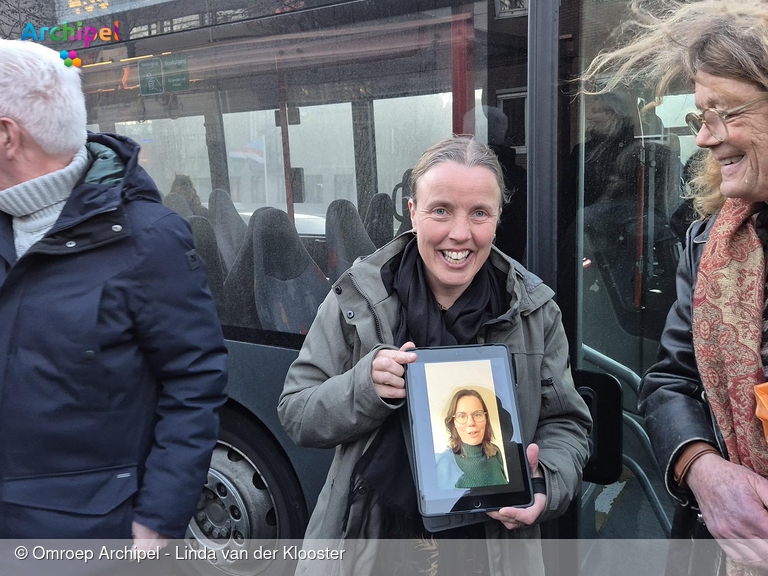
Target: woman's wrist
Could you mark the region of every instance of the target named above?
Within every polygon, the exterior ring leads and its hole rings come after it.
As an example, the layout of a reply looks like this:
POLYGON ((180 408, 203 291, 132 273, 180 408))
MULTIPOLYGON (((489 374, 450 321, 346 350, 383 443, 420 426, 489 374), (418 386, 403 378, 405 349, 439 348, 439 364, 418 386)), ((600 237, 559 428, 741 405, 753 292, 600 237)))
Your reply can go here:
POLYGON ((673 476, 676 484, 681 488, 688 488, 687 477, 695 462, 707 454, 720 455, 719 451, 709 443, 702 441, 694 441, 685 447, 678 457, 674 465, 673 476))

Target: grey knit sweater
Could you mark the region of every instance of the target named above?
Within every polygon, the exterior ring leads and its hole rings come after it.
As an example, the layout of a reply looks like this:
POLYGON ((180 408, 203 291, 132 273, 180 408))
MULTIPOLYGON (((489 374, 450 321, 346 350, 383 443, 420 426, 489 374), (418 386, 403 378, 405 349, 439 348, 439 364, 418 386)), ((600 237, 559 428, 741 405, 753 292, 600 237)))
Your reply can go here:
POLYGON ((53 227, 74 187, 85 171, 88 164, 88 155, 85 145, 75 155, 70 164, 62 169, 44 175, 0 191, 0 210, 13 217, 14 238, 16 251, 19 258, 34 244, 41 239, 53 227))

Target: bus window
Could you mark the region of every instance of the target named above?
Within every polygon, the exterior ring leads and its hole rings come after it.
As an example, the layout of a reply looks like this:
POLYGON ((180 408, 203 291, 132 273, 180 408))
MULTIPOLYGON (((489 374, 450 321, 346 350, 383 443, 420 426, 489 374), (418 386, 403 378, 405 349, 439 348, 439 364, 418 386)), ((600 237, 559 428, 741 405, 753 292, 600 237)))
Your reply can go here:
POLYGON ((174 119, 159 118, 142 122, 132 121, 115 123, 115 132, 130 137, 141 145, 139 163, 150 173, 162 194, 169 194, 177 174, 189 176, 203 203, 207 203, 211 187, 211 179, 209 169, 208 149, 205 145, 205 134, 204 119, 201 115, 174 119))
POLYGON ((223 123, 227 146, 227 161, 230 188, 228 192, 246 220, 255 209, 261 206, 276 205, 284 199, 285 189, 280 127, 275 125, 273 110, 253 111, 227 113, 223 114, 223 123))
POLYGON ((304 184, 304 192, 303 205, 295 207, 295 211, 320 217, 325 217, 327 207, 334 199, 345 199, 357 204, 357 195, 355 185, 355 158, 353 140, 353 127, 351 103, 342 103, 305 106, 299 109, 298 122, 289 125, 291 165, 303 168, 304 184))
POLYGON ((379 191, 392 191, 401 180, 404 170, 411 167, 427 147, 451 131, 452 98, 450 93, 414 96, 374 100, 374 110, 379 191), (418 126, 418 130, 414 130, 414 126, 418 126))

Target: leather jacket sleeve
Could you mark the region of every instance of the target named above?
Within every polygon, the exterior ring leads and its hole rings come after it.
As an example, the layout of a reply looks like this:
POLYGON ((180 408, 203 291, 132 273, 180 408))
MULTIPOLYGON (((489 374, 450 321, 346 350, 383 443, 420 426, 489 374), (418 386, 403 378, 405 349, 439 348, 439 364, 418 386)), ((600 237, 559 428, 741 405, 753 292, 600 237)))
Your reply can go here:
POLYGON ((673 479, 675 461, 686 444, 696 440, 702 440, 717 447, 718 443, 696 362, 692 339, 692 302, 696 273, 706 237, 714 219, 694 223, 688 230, 685 250, 678 267, 676 282, 677 299, 669 312, 661 338, 657 363, 650 367, 643 378, 640 393, 639 408, 645 419, 645 428, 649 436, 668 491, 675 498, 683 505, 692 505, 694 496, 688 489, 681 489, 673 479))

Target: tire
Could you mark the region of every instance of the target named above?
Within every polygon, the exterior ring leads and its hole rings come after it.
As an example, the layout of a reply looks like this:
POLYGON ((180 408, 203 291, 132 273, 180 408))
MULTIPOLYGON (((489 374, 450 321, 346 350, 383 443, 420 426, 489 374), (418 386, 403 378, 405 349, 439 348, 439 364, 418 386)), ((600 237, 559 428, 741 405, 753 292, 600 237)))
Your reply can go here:
POLYGON ((236 576, 271 575, 286 572, 290 567, 281 559, 275 563, 271 560, 254 560, 251 550, 262 545, 266 548, 276 540, 301 538, 307 525, 308 516, 301 486, 287 458, 269 433, 249 419, 234 411, 225 409, 221 411, 219 440, 213 453, 206 484, 201 494, 196 514, 190 522, 185 539, 187 546, 198 551, 203 549, 215 551, 216 559, 205 562, 182 562, 184 570, 191 564, 198 572, 236 576), (231 560, 233 552, 247 559, 231 560))

